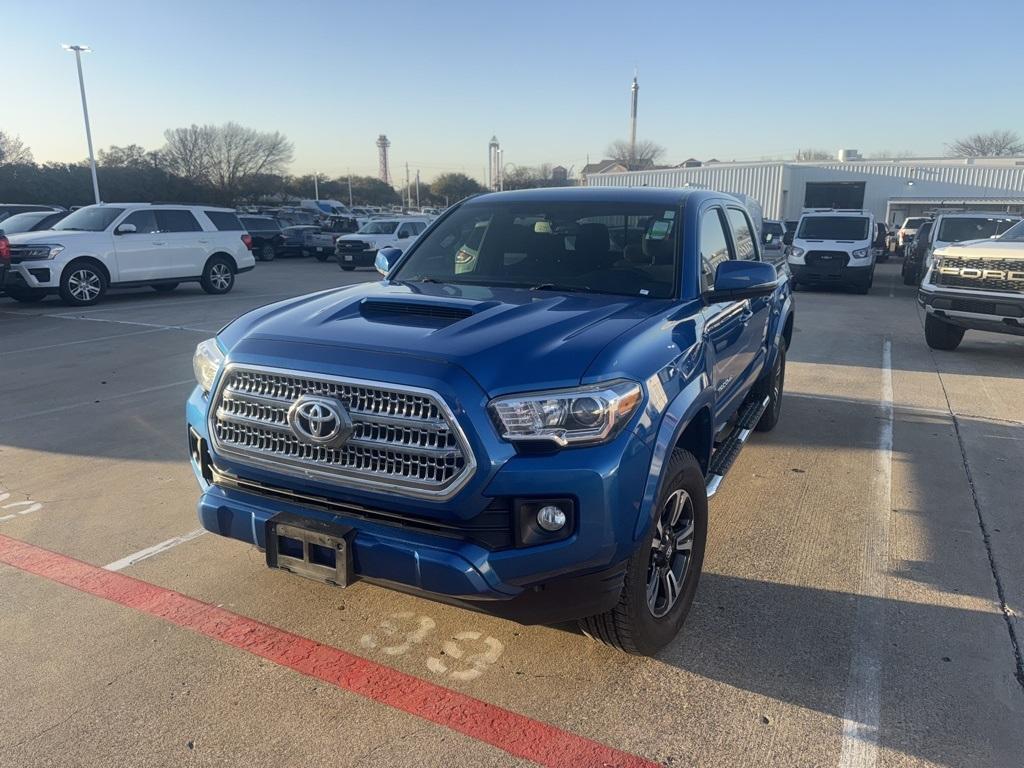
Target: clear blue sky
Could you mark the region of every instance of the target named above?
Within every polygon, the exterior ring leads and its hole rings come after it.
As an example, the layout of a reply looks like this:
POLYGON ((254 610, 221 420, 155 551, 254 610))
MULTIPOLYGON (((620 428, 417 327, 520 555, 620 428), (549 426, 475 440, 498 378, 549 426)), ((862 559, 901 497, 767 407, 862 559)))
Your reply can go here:
POLYGON ((233 122, 283 132, 296 144, 294 172, 376 174, 376 135, 389 135, 396 178, 407 160, 426 180, 448 169, 483 177, 488 138, 498 135, 509 163, 581 165, 628 132, 628 86, 636 65, 640 81, 639 135, 664 145, 668 161, 715 157, 724 160, 790 156, 800 147, 942 154, 946 143, 966 133, 1004 128, 1024 133, 1024 103, 1018 92, 1024 59, 1018 37, 1024 18, 1024 0, 976 0, 968 4, 874 0, 844 3, 779 0, 772 2, 560 2, 444 2, 183 1, 179 2, 18 2, 3 5, 1 130, 21 135, 39 160, 78 160, 86 155, 73 57, 59 48, 61 42, 81 42, 95 49, 84 60, 95 143, 160 147, 164 129, 188 124, 233 122))

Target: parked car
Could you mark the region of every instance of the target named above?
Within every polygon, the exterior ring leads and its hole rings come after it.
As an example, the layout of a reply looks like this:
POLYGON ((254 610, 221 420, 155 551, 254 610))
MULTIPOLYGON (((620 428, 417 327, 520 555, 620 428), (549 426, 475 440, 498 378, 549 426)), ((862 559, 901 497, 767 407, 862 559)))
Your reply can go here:
POLYGON ((279 222, 271 216, 259 216, 243 215, 239 217, 242 225, 252 238, 252 250, 257 260, 264 261, 271 261, 275 258, 285 239, 279 222))
POLYGON ((800 285, 819 284, 847 285, 864 294, 868 293, 873 282, 875 259, 873 244, 875 237, 874 217, 871 213, 860 210, 819 210, 804 212, 790 244, 787 260, 795 288, 800 285))
POLYGON ((290 299, 249 312, 197 347, 194 360, 197 385, 187 404, 189 457, 202 490, 197 512, 205 529, 261 547, 268 565, 343 588, 358 578, 531 624, 579 620, 587 634, 632 653, 652 654, 671 641, 682 625, 698 587, 708 531, 708 504, 752 430, 771 431, 781 416, 787 346, 792 339, 794 307, 786 276, 762 261, 756 229, 739 199, 703 190, 584 187, 493 193, 459 202, 403 253, 385 247, 376 256, 386 279, 290 299), (472 272, 459 271, 464 244, 486 228, 472 272), (636 232, 621 250, 613 246, 610 230, 636 232))
POLYGON ((17 213, 0 221, 0 230, 9 235, 24 232, 47 230, 63 218, 68 215, 68 211, 56 211, 44 210, 37 211, 17 213))
POLYGON ((69 305, 84 306, 97 303, 108 289, 148 285, 159 291, 170 291, 182 282, 198 282, 208 294, 225 294, 233 288, 236 274, 252 269, 255 261, 250 250, 252 240, 232 210, 206 206, 156 205, 145 203, 119 203, 87 206, 69 214, 49 230, 10 235, 9 264, 3 288, 10 297, 23 302, 36 302, 55 292, 69 305))
POLYGON ((774 262, 776 262, 784 260, 784 248, 783 239, 785 232, 784 224, 780 221, 764 220, 762 227, 762 249, 766 258, 774 262))
POLYGON ((303 255, 312 255, 317 261, 324 262, 333 256, 335 252, 335 245, 339 235, 328 231, 322 227, 317 229, 307 230, 304 237, 303 255))
POLYGON ((316 225, 294 225, 282 227, 282 234, 283 240, 278 250, 278 255, 287 256, 308 256, 309 254, 306 248, 308 233, 320 231, 320 227, 316 225))
POLYGON ((921 224, 905 248, 903 262, 901 266, 901 273, 903 284, 908 285, 920 285, 924 272, 924 267, 930 248, 930 237, 934 221, 928 220, 921 224))
MULTIPOLYGON (((942 245, 934 249, 932 261, 919 289, 918 302, 926 311, 924 332, 928 347, 939 350, 954 350, 959 346, 967 329, 1024 336, 1024 221, 1020 221, 994 238, 942 245)), ((962 231, 963 223, 950 224, 946 221, 951 230, 942 236, 947 237, 962 231)), ((937 218, 936 231, 942 233, 941 215, 937 218)))
POLYGON ((897 231, 896 237, 897 251, 899 254, 903 254, 907 245, 913 237, 920 225, 929 220, 929 217, 907 217, 897 231))
POLYGON ((58 206, 31 204, 0 203, 0 224, 8 217, 18 214, 28 212, 46 211, 53 212, 64 211, 65 209, 58 206))
POLYGON ((378 250, 385 247, 407 248, 429 225, 430 219, 423 217, 394 217, 373 219, 353 234, 340 236, 336 243, 336 254, 339 265, 343 270, 350 271, 360 266, 372 266, 378 250))

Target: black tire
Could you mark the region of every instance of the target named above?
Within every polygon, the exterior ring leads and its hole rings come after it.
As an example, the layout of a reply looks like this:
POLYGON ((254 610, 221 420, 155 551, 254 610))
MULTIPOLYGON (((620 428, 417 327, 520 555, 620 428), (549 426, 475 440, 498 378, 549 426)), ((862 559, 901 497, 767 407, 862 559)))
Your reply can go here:
POLYGON ((257 258, 261 261, 273 261, 276 255, 276 252, 273 246, 269 244, 265 244, 259 250, 257 258))
POLYGON ((22 303, 38 303, 45 299, 47 292, 41 289, 23 288, 8 288, 7 295, 11 298, 22 303))
POLYGON ((207 262, 201 278, 201 287, 207 294, 220 295, 230 292, 235 282, 235 272, 233 263, 227 256, 213 256, 207 262))
POLYGON ((884 263, 888 261, 888 257, 889 255, 887 250, 883 248, 879 253, 877 260, 878 263, 884 263))
POLYGON ((162 293, 168 293, 174 291, 178 287, 179 283, 176 282, 172 283, 163 283, 155 284, 151 286, 155 291, 162 293))
POLYGON ((88 306, 96 304, 103 296, 107 288, 107 280, 105 271, 94 262, 85 260, 71 262, 64 270, 61 276, 59 294, 64 303, 71 306, 88 306))
POLYGON ((754 396, 760 399, 768 397, 769 401, 768 405, 754 429, 760 432, 771 431, 778 422, 781 412, 784 390, 786 351, 784 343, 780 346, 771 370, 754 387, 754 396))
POLYGON ((873 284, 873 268, 867 278, 863 280, 855 286, 855 292, 862 295, 868 294, 873 284))
POLYGON ((904 260, 901 270, 902 281, 904 285, 912 286, 917 284, 916 266, 905 261, 904 260))
POLYGON ((301 249, 300 254, 301 257, 305 258, 310 256, 310 252, 306 249, 301 249))
POLYGON ((315 253, 315 257, 318 262, 325 262, 329 259, 329 254, 319 253, 315 253))
POLYGON ((350 264, 341 264, 340 266, 343 271, 353 271, 355 270, 355 266, 350 264))
POLYGON ((605 613, 579 620, 580 629, 592 638, 632 654, 652 655, 672 641, 679 632, 691 606, 699 581, 707 538, 707 499, 703 473, 698 462, 689 451, 678 449, 673 452, 665 471, 665 480, 658 497, 656 521, 648 535, 627 562, 623 588, 617 605, 605 613), (670 581, 657 578, 668 568, 674 573, 679 564, 674 558, 686 557, 676 581, 675 601, 659 600, 665 587, 670 581), (662 536, 670 506, 677 498, 684 499, 676 525, 669 527, 677 533, 675 537, 662 536), (688 548, 656 547, 658 541, 682 541, 689 528, 688 548), (655 581, 654 600, 649 602, 648 587, 652 577, 655 581))
POLYGON ((947 351, 955 350, 961 342, 965 332, 964 328, 950 324, 931 314, 927 314, 925 320, 925 336, 928 346, 932 349, 947 351))
POLYGON ((795 292, 801 289, 801 284, 795 279, 791 277, 790 281, 791 291, 795 292))

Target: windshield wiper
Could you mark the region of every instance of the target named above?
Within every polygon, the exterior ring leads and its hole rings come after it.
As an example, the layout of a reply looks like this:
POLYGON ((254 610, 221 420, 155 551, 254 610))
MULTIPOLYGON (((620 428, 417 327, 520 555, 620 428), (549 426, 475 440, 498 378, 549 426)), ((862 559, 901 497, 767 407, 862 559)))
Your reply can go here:
POLYGON ((442 284, 445 282, 436 278, 427 276, 429 277, 420 277, 409 280, 406 282, 418 282, 425 283, 442 284))
POLYGON ((587 286, 579 287, 560 285, 548 282, 535 285, 530 287, 529 290, 533 291, 542 290, 548 290, 566 292, 587 292, 591 289, 587 286))

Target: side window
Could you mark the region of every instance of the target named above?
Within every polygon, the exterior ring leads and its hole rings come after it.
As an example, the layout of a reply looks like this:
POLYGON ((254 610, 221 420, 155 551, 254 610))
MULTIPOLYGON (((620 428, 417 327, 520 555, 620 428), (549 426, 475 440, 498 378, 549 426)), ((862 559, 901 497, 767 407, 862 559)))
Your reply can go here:
POLYGON ((399 227, 397 235, 400 238, 408 238, 418 233, 414 223, 405 223, 399 227))
POLYGON ((745 212, 735 208, 728 208, 728 216, 731 224, 734 246, 736 253, 735 258, 739 260, 758 260, 758 256, 755 241, 749 220, 745 212))
POLYGON ((130 224, 135 226, 136 230, 135 234, 150 234, 159 231, 154 211, 150 210, 137 210, 124 219, 123 224, 130 224))
POLYGON ((203 231, 195 217, 190 211, 181 209, 169 209, 155 211, 158 227, 161 232, 186 232, 203 231))
MULTIPOLYGON (((218 231, 241 231, 244 227, 242 221, 233 213, 222 211, 204 211, 205 214, 215 226, 218 231)), ((246 221, 252 224, 254 220, 249 219, 246 221)), ((265 227, 257 227, 257 229, 262 229, 265 227)), ((255 221, 261 223, 259 219, 255 221)))
POLYGON ((715 272, 719 264, 731 258, 726 232, 721 209, 716 207, 708 210, 702 215, 700 233, 700 248, 702 263, 702 290, 709 290, 713 285, 715 272))
POLYGON ((423 232, 426 228, 426 224, 421 222, 415 222, 412 224, 413 230, 413 234, 418 235, 423 232))

